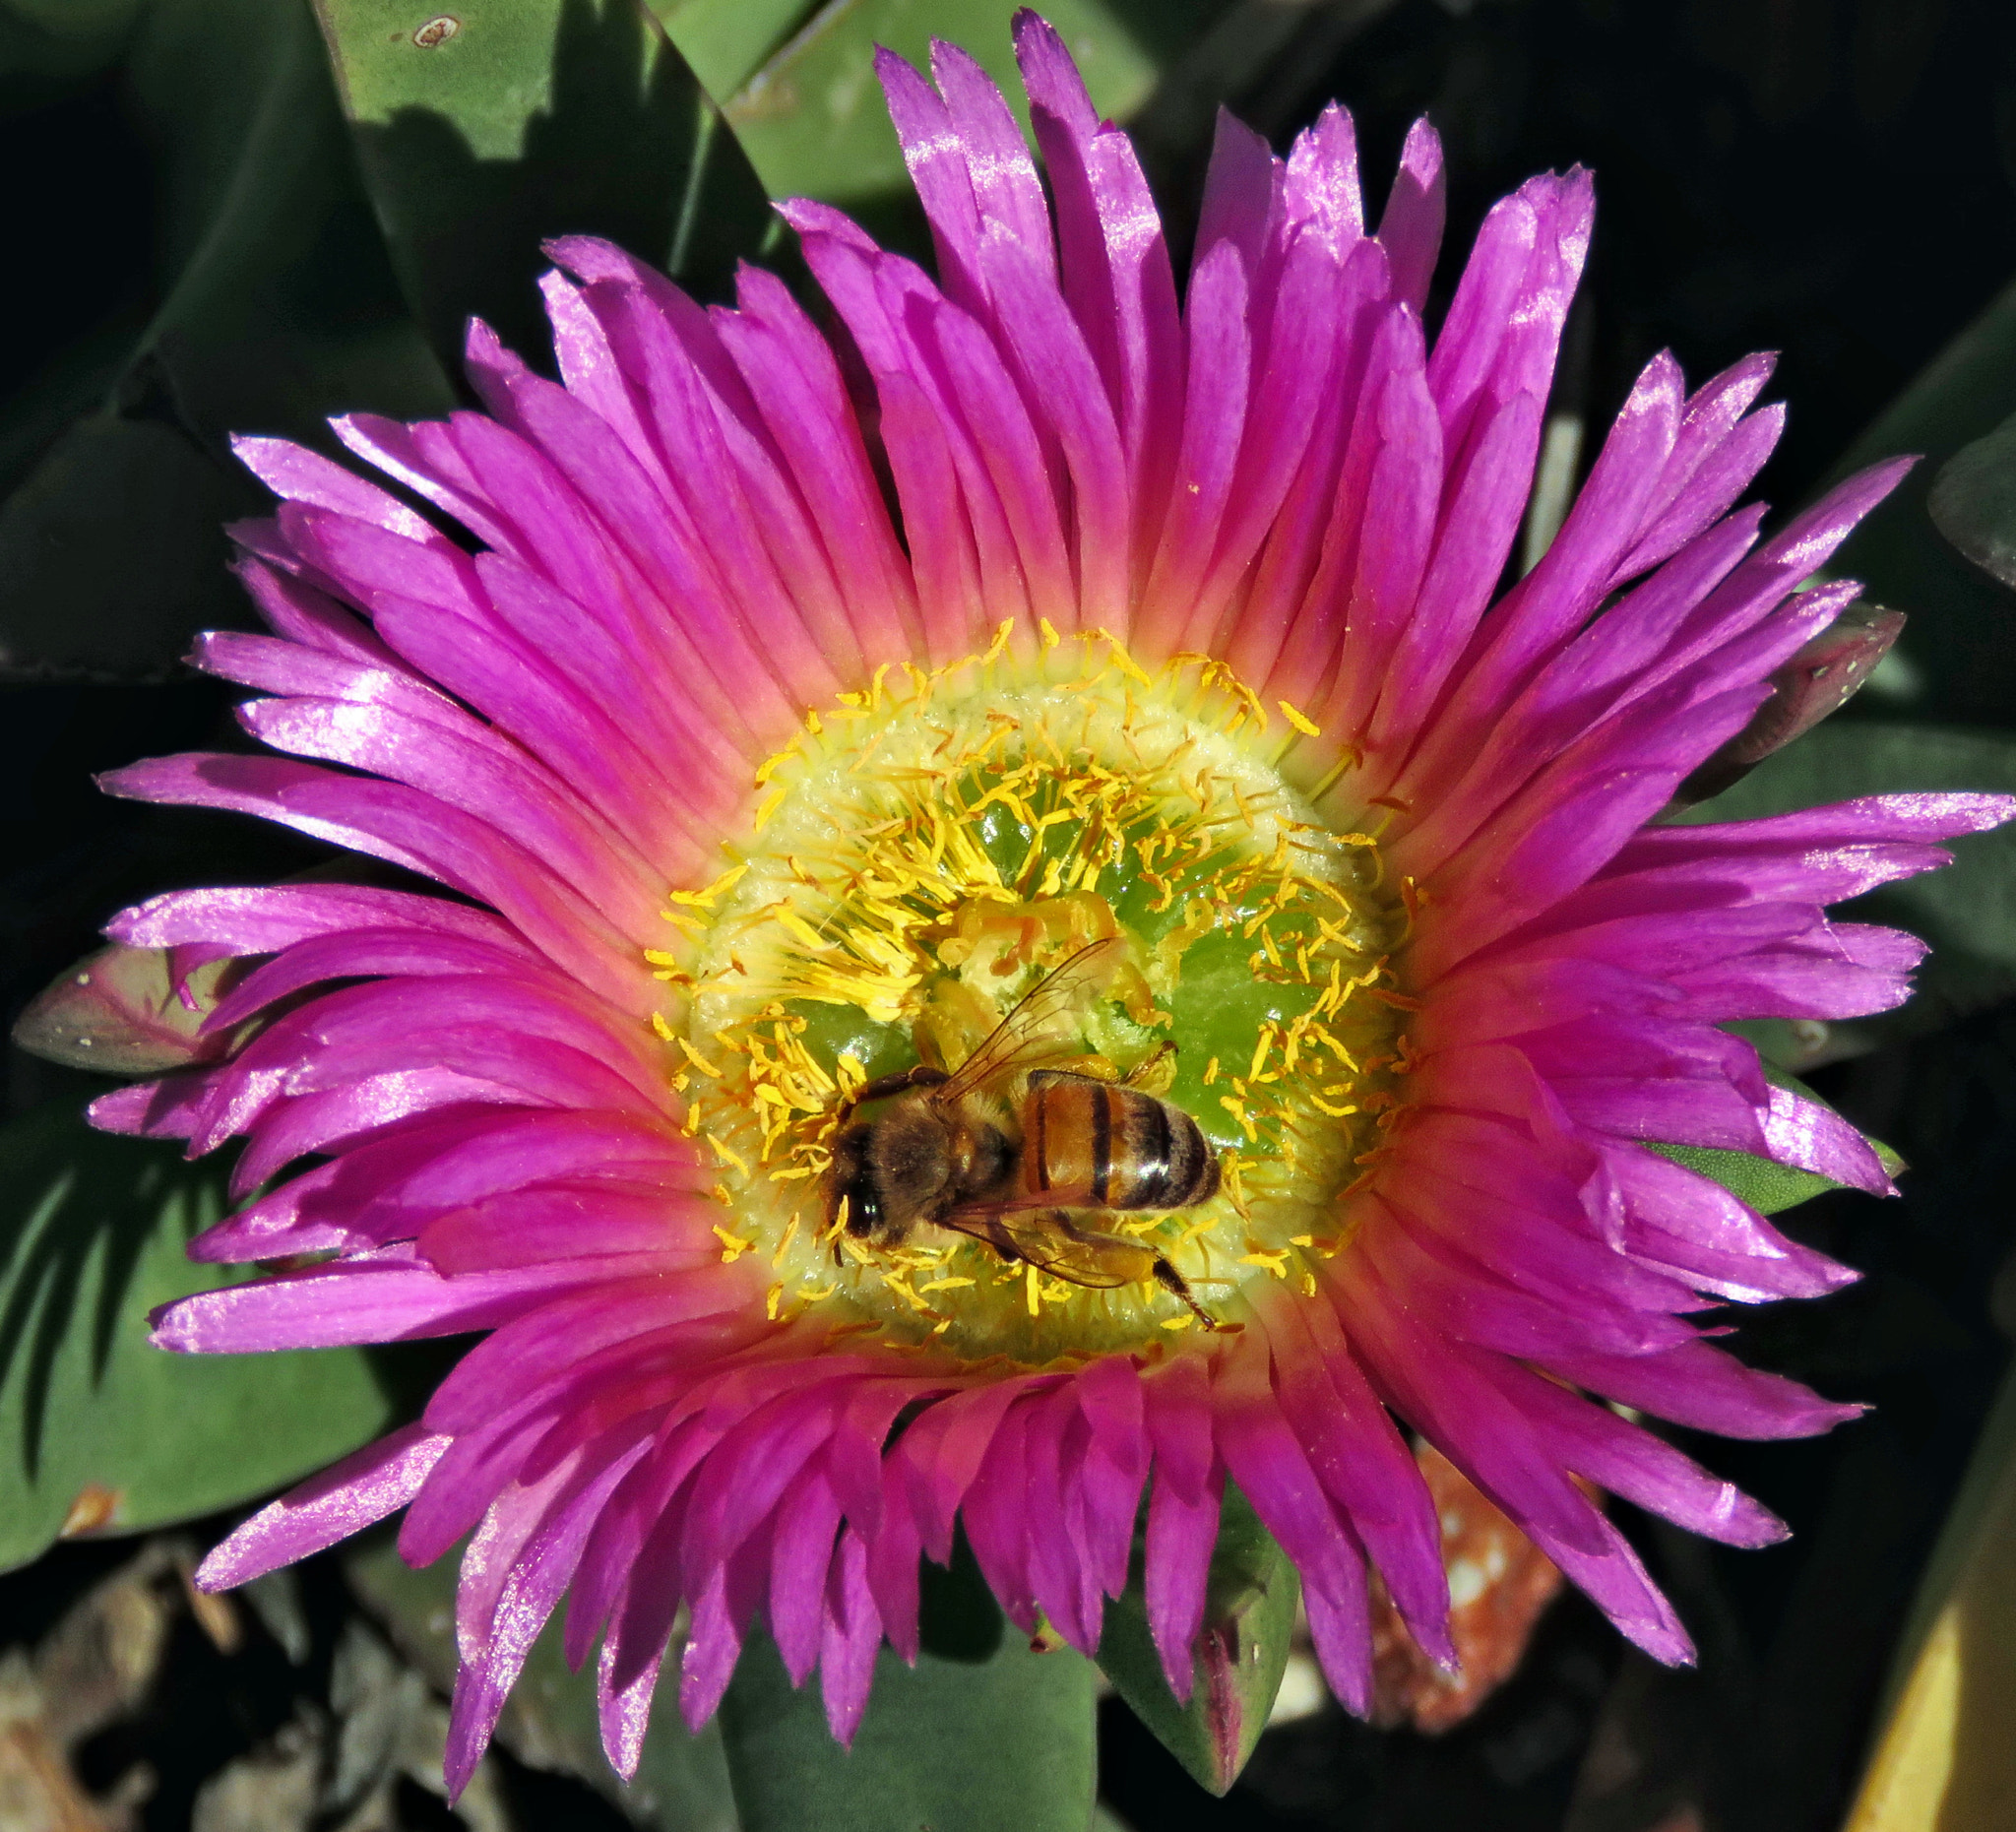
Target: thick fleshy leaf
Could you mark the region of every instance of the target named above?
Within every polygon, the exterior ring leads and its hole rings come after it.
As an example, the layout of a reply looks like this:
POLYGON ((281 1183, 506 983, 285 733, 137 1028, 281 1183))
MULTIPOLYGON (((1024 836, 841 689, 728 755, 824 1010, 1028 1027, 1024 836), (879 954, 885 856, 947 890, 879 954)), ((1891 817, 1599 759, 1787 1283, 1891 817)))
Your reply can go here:
POLYGON ((227 442, 233 432, 277 432, 319 440, 333 451, 325 417, 366 400, 381 411, 410 414, 443 411, 453 397, 404 305, 346 147, 346 131, 314 23, 303 6, 260 0, 154 0, 128 58, 125 78, 164 146, 158 175, 172 188, 161 225, 173 283, 138 347, 115 405, 126 411, 158 414, 165 408, 236 476, 227 442), (157 386, 166 400, 132 399, 157 386))
MULTIPOLYGON (((1953 841, 1954 864, 1878 890, 1837 912, 1854 920, 1893 924, 1922 936, 1934 950, 1916 974, 1919 990, 1902 1012, 1831 1026, 1837 1041, 1824 1054, 1850 1054, 1878 1039, 1922 1031, 2016 991, 2016 830, 2005 828, 1953 841)), ((2000 734, 1844 718, 1824 725, 1776 754, 1724 793, 1685 812, 1683 822, 1741 820, 1884 792, 1922 790, 2016 791, 2016 739, 2000 734)))
POLYGON ((1688 805, 1724 791, 1763 761, 1842 708, 1867 681, 1907 625, 1905 615, 1859 600, 1770 676, 1773 692, 1746 727, 1683 780, 1673 798, 1677 804, 1688 805))
MULTIPOLYGON (((1829 1177, 1740 1151, 1651 1142, 1650 1148, 1722 1185, 1760 1214, 1776 1214, 1842 1185, 1829 1177)), ((1829 1106, 1799 1079, 1767 1057, 1760 1063, 1766 1080, 1817 1105, 1829 1106)), ((1893 1177, 1909 1167, 1894 1150, 1878 1139, 1866 1138, 1886 1173, 1893 1177)))
POLYGON ((225 571, 228 551, 220 524, 251 509, 256 498, 182 430, 170 424, 101 412, 70 426, 0 509, 0 679, 152 680, 169 675, 200 625, 243 623, 242 599, 225 571))
POLYGON ((0 13, 0 61, 18 97, 39 99, 39 86, 55 90, 96 73, 118 57, 144 10, 143 0, 9 0, 0 13))
POLYGON ((1895 1658, 1887 1695, 1879 1709, 1867 1770, 1844 1832, 1930 1832, 2004 1824, 2016 1793, 2016 1695, 2007 1683, 2010 1649, 2016 1645, 2016 1376, 2004 1383, 1922 1579, 1895 1658))
POLYGON ((545 238, 581 232, 607 236, 708 297, 724 295, 736 259, 757 254, 779 232, 760 183, 699 83, 642 0, 521 0, 433 17, 400 0, 315 0, 365 177, 399 279, 444 359, 459 364, 468 317, 478 314, 518 348, 536 350, 545 341, 536 284, 545 238))
POLYGON ((1927 507, 1936 528, 1969 559, 2006 586, 2016 586, 2016 413, 1991 432, 1962 448, 1939 472, 1928 494, 1927 507))
POLYGON ((1965 724, 2006 726, 2016 721, 2016 594, 1964 559, 1927 515, 1927 500, 1942 467, 1966 446, 1988 437, 2016 409, 2016 285, 2011 285, 1945 348, 1842 458, 1836 477, 1897 454, 1921 454, 1924 462, 1849 537, 1828 567, 1831 574, 1861 580, 1870 598, 1911 614, 1892 663, 1878 673, 1864 709, 1965 724))
POLYGON ((182 1254, 188 1236, 222 1214, 223 1170, 183 1165, 166 1147, 91 1132, 68 1105, 41 1109, 0 1131, 0 1570, 27 1562, 62 1534, 132 1531, 206 1513, 265 1492, 354 1449, 386 1427, 395 1406, 367 1352, 347 1350, 221 1358, 170 1356, 148 1344, 147 1312, 171 1298, 232 1280, 222 1269, 190 1265, 182 1254))
MULTIPOLYGON (((741 1824, 749 1832, 866 1832, 928 1826, 943 1832, 1083 1832, 1093 1812, 1096 1776, 1093 1665, 1069 1648, 1034 1652, 1012 1629, 999 1637, 933 1633, 933 1591, 947 1588, 934 1566, 925 1566, 925 1649, 913 1670, 885 1646, 878 1655, 867 1708, 849 1749, 834 1741, 816 1677, 794 1691, 772 1640, 753 1633, 721 1707, 721 1725, 741 1824)), ((965 1627, 987 1611, 959 1611, 965 1627)))
POLYGON ((718 101, 733 95, 818 8, 818 0, 649 0, 651 8, 700 82, 718 101))
MULTIPOLYGON (((850 206, 895 192, 906 184, 904 161, 872 70, 875 50, 882 45, 925 69, 933 36, 954 41, 977 60, 1002 88, 1026 128, 1028 109, 1015 74, 1010 35, 1013 8, 996 0, 838 0, 825 6, 745 83, 724 110, 773 196, 807 195, 850 206)), ((1198 39, 1216 17, 1228 10, 1224 0, 1160 0, 1153 6, 1125 6, 1117 0, 1050 0, 1039 9, 1069 44, 1100 114, 1123 121, 1148 98, 1164 67, 1198 39)))
MULTIPOLYGON (((533 1767, 575 1775, 611 1800, 638 1825, 669 1832, 735 1832, 738 1824, 718 1730, 689 1734, 678 1717, 674 1683, 666 1687, 646 1736, 636 1775, 626 1786, 610 1768, 600 1745, 594 1668, 572 1673, 565 1662, 557 1616, 537 1638, 498 1722, 497 1738, 515 1757, 533 1767)), ((452 1690, 456 1672, 455 1604, 460 1558, 450 1554, 417 1571, 405 1564, 390 1531, 362 1539, 344 1553, 345 1575, 405 1656, 444 1694, 452 1690)))
POLYGON ((1266 1726, 1291 1650, 1300 1587, 1294 1568, 1241 1494, 1228 1485, 1209 1574, 1204 1624, 1193 1646, 1194 1681, 1189 1704, 1179 1704, 1167 1685, 1150 1629, 1138 1548, 1128 1588, 1107 1610, 1098 1661, 1123 1699, 1201 1786, 1222 1797, 1237 1779, 1266 1726))
POLYGON ((217 962, 195 969, 180 991, 174 982, 168 951, 112 945, 93 954, 65 972, 27 1006, 13 1028, 13 1042, 22 1048, 67 1066, 116 1075, 152 1075, 221 1056, 231 1044, 228 1035, 199 1036, 200 1028, 215 1003, 218 982, 236 963, 217 962))
POLYGON ((318 437, 325 416, 362 401, 402 414, 443 411, 454 398, 400 296, 359 183, 317 32, 304 7, 262 0, 154 0, 141 18, 108 3, 69 11, 102 18, 98 51, 119 50, 121 95, 156 155, 149 180, 158 196, 150 294, 160 302, 144 329, 116 321, 82 325, 73 347, 44 354, 36 382, 0 411, 0 471, 12 492, 0 514, 0 678, 157 679, 175 668, 196 628, 246 619, 242 596, 226 577, 220 521, 258 507, 265 493, 231 462, 224 437, 234 429, 318 437))
POLYGON ((1654 1144, 1649 1148, 1722 1185, 1760 1214, 1776 1214, 1841 1185, 1825 1177, 1741 1152, 1680 1145, 1654 1144))

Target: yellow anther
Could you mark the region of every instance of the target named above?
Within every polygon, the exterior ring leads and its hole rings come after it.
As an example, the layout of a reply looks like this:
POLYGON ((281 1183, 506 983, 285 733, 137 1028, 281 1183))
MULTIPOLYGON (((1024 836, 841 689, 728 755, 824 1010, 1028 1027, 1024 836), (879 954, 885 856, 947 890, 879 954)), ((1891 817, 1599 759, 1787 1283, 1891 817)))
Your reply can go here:
POLYGON ((1295 707, 1285 699, 1276 702, 1282 713, 1292 726, 1302 734, 1310 736, 1321 736, 1320 728, 1295 707))
POLYGON ((720 1162, 729 1166, 745 1176, 749 1169, 747 1163, 731 1148, 710 1131, 701 1135, 715 1152, 720 1162))
POLYGON ((692 1065, 710 1078, 720 1080, 724 1072, 701 1053, 683 1037, 674 1036, 671 1040, 692 1065))
POLYGON ((745 861, 732 867, 700 891, 690 892, 675 890, 668 893, 670 900, 676 904, 706 909, 712 907, 719 897, 740 880, 750 868, 745 861))

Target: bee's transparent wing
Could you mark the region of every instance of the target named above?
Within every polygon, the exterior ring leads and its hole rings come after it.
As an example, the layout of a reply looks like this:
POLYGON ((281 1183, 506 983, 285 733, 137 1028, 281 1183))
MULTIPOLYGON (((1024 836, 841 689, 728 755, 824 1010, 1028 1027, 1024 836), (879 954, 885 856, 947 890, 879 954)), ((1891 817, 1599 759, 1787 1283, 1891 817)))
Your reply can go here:
POLYGON ((1094 1289, 1112 1289, 1154 1277, 1156 1254, 1139 1242, 1076 1228, 1062 1211, 1052 1209, 1036 1213, 978 1215, 970 1211, 942 1217, 939 1224, 986 1242, 1006 1259, 1024 1261, 1064 1282, 1094 1289))
POLYGON ((1127 943, 1117 935, 1088 944, 1063 962, 1027 993, 985 1040, 946 1081, 931 1091, 932 1102, 948 1106, 1011 1074, 1018 1067, 1059 1052, 1057 1040, 1049 1029, 1086 994, 1100 990, 1121 958, 1127 943))

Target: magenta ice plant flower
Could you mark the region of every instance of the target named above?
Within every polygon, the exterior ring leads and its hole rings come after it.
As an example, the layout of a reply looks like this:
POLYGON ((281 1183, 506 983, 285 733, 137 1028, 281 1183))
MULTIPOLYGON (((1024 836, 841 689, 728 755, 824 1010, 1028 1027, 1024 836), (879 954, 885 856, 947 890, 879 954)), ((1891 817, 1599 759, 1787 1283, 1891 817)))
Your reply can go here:
MULTIPOLYGON (((1365 1706, 1373 1570, 1424 1650, 1449 1655, 1438 1528, 1406 1433, 1436 1444, 1646 1651, 1685 1661, 1687 1633, 1585 1483, 1723 1542, 1770 1543, 1780 1522, 1609 1404, 1740 1438, 1811 1434, 1856 1412, 1730 1357, 1702 1310, 1827 1292, 1853 1277, 1647 1142, 1728 1148, 1887 1191, 1871 1148, 1832 1112, 1769 1083, 1727 1020, 1868 1014, 1905 998, 1916 939, 1827 917, 1824 905, 1943 861, 1935 842, 2007 817, 1995 796, 1896 794, 1738 825, 1656 825, 1677 783, 1752 719, 1775 668, 1843 610, 1855 586, 1806 583, 1904 467, 1864 472, 1770 538, 1740 496, 1780 431, 1757 357, 1689 394, 1670 355, 1646 367, 1545 558, 1493 601, 1527 499, 1558 335, 1591 233, 1588 175, 1539 176, 1490 212, 1432 342, 1422 312, 1444 216, 1436 136, 1416 126, 1375 234, 1365 227, 1350 116, 1330 107, 1286 157, 1222 121, 1182 291, 1131 145, 1098 117, 1056 33, 1025 13, 1016 42, 1049 192, 1000 93, 960 50, 880 70, 937 248, 936 279, 818 203, 784 206, 840 329, 827 336, 771 274, 746 270, 735 308, 706 309, 609 244, 561 239, 545 285, 561 380, 544 379, 473 325, 468 374, 487 411, 412 425, 355 413, 336 433, 406 497, 278 439, 239 442, 279 514, 234 532, 270 634, 206 636, 200 665, 262 692, 239 717, 277 755, 181 755, 114 773, 112 793, 254 813, 403 868, 438 891, 319 882, 171 893, 117 918, 117 939, 248 963, 210 1027, 268 1022, 226 1061, 102 1098, 97 1123, 211 1150, 235 1137, 241 1209, 193 1244, 198 1259, 293 1265, 167 1307, 157 1339, 176 1351, 242 1352, 485 1332, 410 1424, 257 1513, 207 1559, 205 1585, 240 1584, 404 1509, 400 1548, 418 1565, 464 1541, 450 1779, 468 1777, 536 1633, 564 1597, 568 1655, 597 1646, 607 1753, 627 1773, 681 1608, 680 1709, 703 1724, 759 1621, 850 1737, 882 1643, 915 1656, 920 1557, 947 1561, 959 1526, 1010 1619, 1094 1650, 1146 1505, 1146 1609, 1172 1686, 1186 1696, 1224 1485, 1233 1480, 1301 1572, 1316 1651, 1342 1699, 1365 1706), (1053 1053, 1097 1076, 1156 1061, 1221 1166, 1208 1201, 1090 1215, 1127 1282, 1096 1288, 952 1226, 864 1233, 837 1200, 832 1144, 853 1091, 916 1061, 956 1068, 1061 961, 1103 937, 1112 971, 1049 1002, 1053 1053)), ((989 1110, 1020 1151, 1012 1086, 989 1110)))

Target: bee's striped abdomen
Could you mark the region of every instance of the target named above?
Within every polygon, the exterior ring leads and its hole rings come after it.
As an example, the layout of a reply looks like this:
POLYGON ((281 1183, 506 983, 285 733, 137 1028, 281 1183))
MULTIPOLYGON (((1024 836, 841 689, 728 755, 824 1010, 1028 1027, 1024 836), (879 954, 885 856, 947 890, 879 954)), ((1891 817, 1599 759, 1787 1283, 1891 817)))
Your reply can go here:
POLYGON ((1217 1161, 1192 1118, 1178 1107, 1136 1090, 1066 1073, 1048 1072, 1033 1076, 1025 1112, 1024 1182, 1028 1193, 1066 1208, 1156 1210, 1188 1207, 1215 1194, 1220 1181, 1217 1161))

